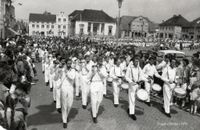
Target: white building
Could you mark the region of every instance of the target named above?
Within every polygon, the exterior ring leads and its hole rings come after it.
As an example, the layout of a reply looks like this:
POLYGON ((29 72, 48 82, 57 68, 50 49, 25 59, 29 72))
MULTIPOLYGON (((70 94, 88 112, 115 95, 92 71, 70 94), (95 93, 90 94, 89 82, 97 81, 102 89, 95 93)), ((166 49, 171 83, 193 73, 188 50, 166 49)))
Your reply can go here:
POLYGON ((61 13, 57 15, 51 14, 47 12, 46 12, 42 14, 35 14, 31 13, 29 16, 29 35, 32 36, 57 36, 66 37, 68 34, 68 19, 64 14, 64 12, 61 12, 61 13))
POLYGON ((70 35, 81 35, 98 36, 114 36, 116 33, 116 23, 115 19, 114 19, 101 10, 90 10, 86 9, 82 11, 78 10, 75 11, 69 15, 69 31, 70 35))

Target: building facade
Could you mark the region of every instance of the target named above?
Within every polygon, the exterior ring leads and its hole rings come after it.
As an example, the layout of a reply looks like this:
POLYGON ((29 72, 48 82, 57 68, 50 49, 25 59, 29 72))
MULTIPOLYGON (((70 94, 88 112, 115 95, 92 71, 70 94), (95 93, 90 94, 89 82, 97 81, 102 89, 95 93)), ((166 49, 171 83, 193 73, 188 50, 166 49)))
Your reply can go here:
POLYGON ((151 22, 147 17, 139 16, 135 17, 137 16, 122 16, 120 19, 120 32, 121 38, 144 38, 148 37, 151 33, 154 33, 156 28, 155 27, 155 23, 151 22))
POLYGON ((48 12, 46 12, 42 14, 30 14, 29 17, 29 35, 32 36, 51 36, 49 37, 55 36, 66 37, 68 34, 68 19, 65 15, 64 12, 60 12, 60 14, 56 15, 52 14, 48 12))
POLYGON ((78 10, 77 10, 73 12, 69 15, 69 29, 70 35, 78 35, 95 36, 115 36, 116 32, 116 23, 115 19, 114 19, 101 10, 90 10, 86 9, 82 11, 78 10))

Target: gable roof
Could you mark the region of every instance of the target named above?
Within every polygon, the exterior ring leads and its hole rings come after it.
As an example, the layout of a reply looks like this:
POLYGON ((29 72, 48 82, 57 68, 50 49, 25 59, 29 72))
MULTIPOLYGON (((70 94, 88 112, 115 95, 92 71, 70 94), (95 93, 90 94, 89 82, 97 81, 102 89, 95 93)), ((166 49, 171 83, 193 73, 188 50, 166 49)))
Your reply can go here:
POLYGON ((181 15, 175 15, 169 19, 168 20, 163 22, 163 23, 160 24, 160 26, 182 26, 180 27, 188 26, 189 25, 189 21, 186 19, 181 15))
POLYGON ((30 13, 29 16, 29 21, 32 22, 40 22, 55 23, 56 21, 56 15, 50 14, 49 13, 47 14, 48 13, 42 14, 30 13))
POLYGON ((86 9, 82 11, 78 10, 76 10, 69 15, 69 17, 75 17, 71 19, 74 19, 72 20, 79 21, 86 21, 99 22, 114 23, 115 23, 115 19, 114 19, 107 14, 102 10, 96 10, 86 9))
POLYGON ((131 21, 132 21, 136 18, 138 17, 132 16, 122 16, 120 19, 120 30, 125 31, 129 31, 130 29, 129 25, 131 21))
POLYGON ((200 27, 200 17, 194 20, 190 23, 191 27, 195 27, 193 26, 198 27, 200 27))

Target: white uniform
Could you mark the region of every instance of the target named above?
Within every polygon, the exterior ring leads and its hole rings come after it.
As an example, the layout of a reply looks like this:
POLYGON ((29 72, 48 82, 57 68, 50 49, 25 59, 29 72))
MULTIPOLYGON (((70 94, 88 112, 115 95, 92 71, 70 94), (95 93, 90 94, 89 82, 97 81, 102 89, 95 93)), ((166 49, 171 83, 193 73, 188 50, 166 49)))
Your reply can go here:
POLYGON ((88 81, 88 77, 89 71, 86 69, 88 68, 83 67, 80 72, 80 79, 81 83, 80 81, 81 85, 82 99, 82 105, 87 106, 87 101, 90 88, 90 85, 88 83, 89 79, 88 81))
MULTIPOLYGON (((145 78, 148 79, 148 77, 153 77, 154 75, 158 77, 160 77, 156 69, 155 65, 150 65, 148 62, 148 64, 144 66, 143 71, 145 78)), ((153 83, 153 80, 149 81, 145 81, 145 89, 148 93, 149 97, 148 95, 148 99, 147 102, 150 102, 150 93, 151 87, 153 83)))
POLYGON ((107 67, 103 65, 100 69, 100 71, 104 77, 102 80, 103 80, 103 95, 106 95, 107 93, 107 81, 108 73, 106 68, 107 67))
POLYGON ((45 63, 45 83, 49 83, 49 80, 50 76, 49 78, 50 72, 50 66, 47 60, 45 63))
POLYGON ((176 68, 173 68, 173 69, 169 66, 167 66, 167 67, 163 69, 162 78, 162 79, 164 82, 163 90, 164 106, 165 112, 169 114, 170 112, 170 104, 172 96, 172 91, 175 87, 175 83, 173 83, 171 82, 176 82, 176 68), (169 83, 170 81, 171 83, 169 83))
POLYGON ((77 60, 75 66, 76 73, 75 80, 75 96, 79 96, 80 92, 80 84, 81 86, 80 81, 80 65, 79 60, 77 60))
POLYGON ((132 66, 128 68, 127 69, 126 73, 125 78, 129 83, 130 84, 128 92, 129 102, 129 113, 130 115, 134 115, 135 113, 135 98, 136 92, 139 86, 138 85, 136 82, 138 82, 142 80, 144 80, 143 73, 140 67, 139 66, 137 67, 132 66))
POLYGON ((119 103, 119 94, 120 90, 119 86, 121 83, 121 79, 119 79, 119 77, 123 77, 124 75, 123 74, 123 70, 119 67, 115 65, 115 66, 111 68, 110 73, 110 77, 112 77, 114 79, 112 84, 113 88, 114 103, 116 105, 120 104, 119 103))
POLYGON ((62 116, 63 123, 67 123, 67 119, 73 103, 73 96, 74 90, 73 85, 75 81, 75 73, 76 73, 74 69, 70 69, 69 71, 64 74, 65 75, 63 81, 62 79, 61 90, 61 96, 62 116))
POLYGON ((102 102, 103 96, 103 83, 102 79, 98 73, 96 73, 93 77, 89 76, 91 77, 90 92, 91 96, 90 95, 91 99, 92 113, 93 118, 96 118, 97 116, 100 104, 102 102))
POLYGON ((55 73, 54 72, 55 70, 53 61, 56 59, 51 59, 49 67, 49 87, 52 88, 53 88, 54 80, 55 73))

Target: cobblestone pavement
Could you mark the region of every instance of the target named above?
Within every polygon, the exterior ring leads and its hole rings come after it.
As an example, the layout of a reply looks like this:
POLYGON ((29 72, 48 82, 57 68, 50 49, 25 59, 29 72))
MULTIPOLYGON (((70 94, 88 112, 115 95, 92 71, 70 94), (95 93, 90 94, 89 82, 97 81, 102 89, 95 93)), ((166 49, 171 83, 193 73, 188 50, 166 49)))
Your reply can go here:
MULTIPOLYGON (((175 107, 172 107, 171 112, 172 118, 168 118, 163 114, 161 109, 162 105, 162 101, 158 98, 153 99, 153 106, 149 107, 142 102, 137 101, 136 106, 136 111, 137 121, 134 121, 128 117, 126 111, 128 107, 128 99, 127 94, 124 90, 120 94, 120 104, 118 108, 114 108, 112 98, 113 100, 112 93, 112 88, 108 88, 108 92, 109 96, 108 98, 104 98, 99 111, 98 124, 93 124, 91 116, 91 108, 90 103, 86 110, 83 110, 81 106, 81 100, 74 99, 73 107, 70 114, 70 121, 67 129, 72 130, 199 130, 200 126, 200 116, 194 116, 186 112, 175 107)), ((61 115, 57 113, 55 109, 55 105, 53 102, 52 94, 49 90, 49 88, 45 86, 40 64, 37 65, 38 71, 38 77, 39 81, 38 81, 37 85, 33 86, 31 94, 32 99, 32 103, 27 121, 28 121, 28 130, 63 130, 62 126, 61 115)))

